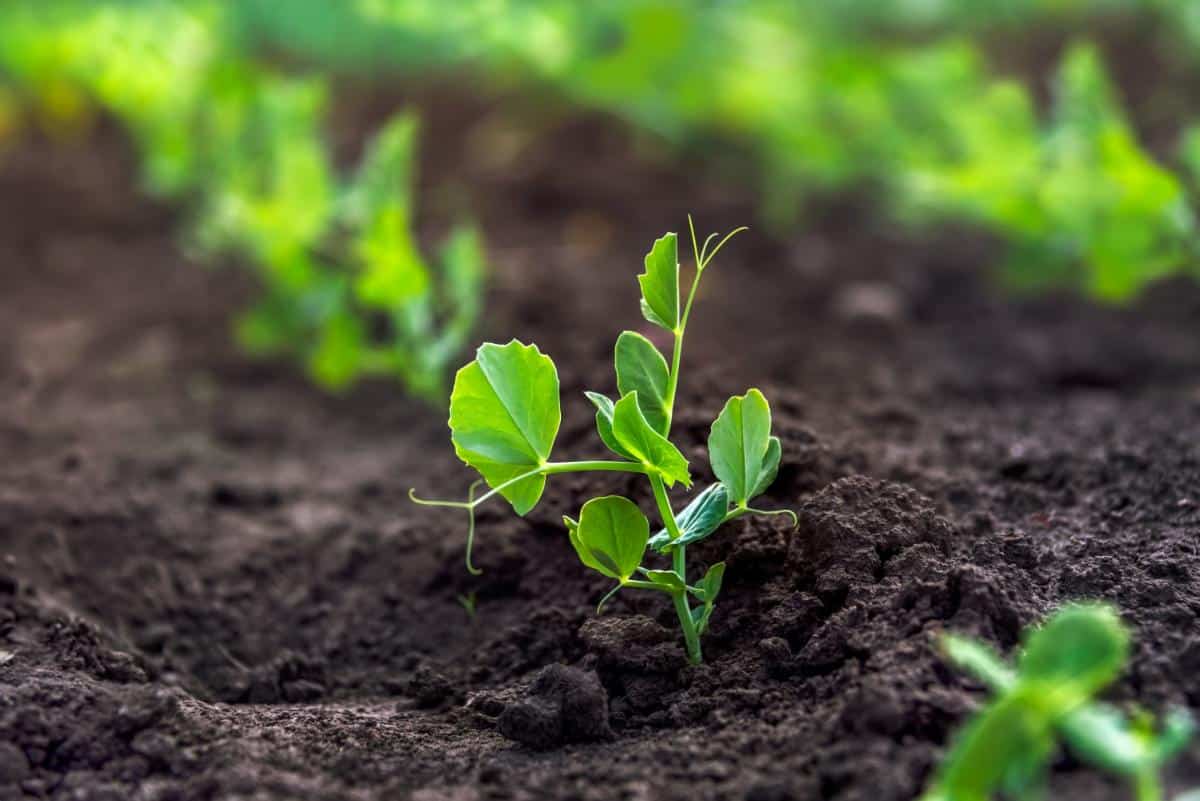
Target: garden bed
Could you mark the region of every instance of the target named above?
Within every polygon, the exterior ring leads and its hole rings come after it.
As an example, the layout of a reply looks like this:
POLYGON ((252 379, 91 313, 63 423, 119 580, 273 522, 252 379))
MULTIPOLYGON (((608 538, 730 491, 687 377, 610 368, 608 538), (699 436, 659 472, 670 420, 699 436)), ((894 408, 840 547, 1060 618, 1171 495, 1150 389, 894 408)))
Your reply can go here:
MULTIPOLYGON (((736 521, 694 549, 693 568, 723 559, 730 566, 701 667, 687 666, 668 602, 628 592, 593 614, 606 583, 579 565, 558 520, 601 490, 621 489, 651 508, 632 481, 601 476, 553 478, 540 508, 522 520, 497 505, 480 513, 476 579, 464 571, 465 516, 411 506, 406 491, 459 496, 471 479, 448 444, 445 416, 378 382, 337 398, 314 389, 287 367, 251 361, 232 345, 228 320, 254 293, 238 272, 191 265, 177 246, 173 213, 139 196, 126 146, 106 128, 79 144, 20 143, 0 163, 0 799, 170 799, 581 798, 912 799, 982 691, 940 662, 933 637, 951 628, 1011 649, 1021 628, 1070 598, 1112 600, 1135 630, 1136 653, 1112 700, 1200 707, 1200 567, 1196 534, 1200 521, 1200 290, 1185 281, 1157 286, 1131 309, 1102 308, 1070 297, 1004 298, 988 280, 993 244, 957 231, 920 244, 877 228, 857 202, 825 207, 808 229, 744 235, 724 252, 701 296, 688 342, 677 440, 696 457, 723 399, 756 384, 772 399, 784 464, 768 500, 798 510, 799 528, 778 517, 736 521), (611 737, 536 751, 503 736, 497 721, 551 662, 594 670, 608 697, 611 737), (458 600, 475 592, 474 620, 458 600)), ((593 454, 593 414, 581 391, 612 389, 610 343, 622 327, 637 327, 635 275, 646 243, 692 210, 702 227, 727 229, 752 218, 745 198, 662 166, 651 149, 606 120, 548 120, 525 129, 485 102, 441 92, 421 103, 431 150, 424 178, 469 200, 484 229, 493 268, 485 337, 537 341, 563 372, 563 455, 593 454), (470 132, 517 144, 502 171, 480 153, 470 132)), ((1128 798, 1128 789, 1058 761, 1051 796, 1068 801, 1128 798)), ((1174 791, 1200 783, 1200 752, 1193 748, 1167 774, 1174 791)), ((354 98, 347 131, 368 127, 388 98, 354 98)))

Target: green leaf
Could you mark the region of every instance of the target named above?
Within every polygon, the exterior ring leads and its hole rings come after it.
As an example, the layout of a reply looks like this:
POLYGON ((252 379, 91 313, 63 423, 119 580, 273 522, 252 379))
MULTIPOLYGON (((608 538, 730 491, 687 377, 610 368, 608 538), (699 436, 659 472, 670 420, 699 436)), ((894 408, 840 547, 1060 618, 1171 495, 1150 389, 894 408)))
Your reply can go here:
POLYGON ((934 792, 927 794, 924 798, 937 798, 952 801, 988 801, 1003 782, 1014 778, 1009 772, 1012 765, 1025 765, 1046 759, 1053 746, 1049 722, 1033 710, 1025 698, 1018 693, 1013 693, 990 705, 976 715, 960 735, 942 765, 934 792))
POLYGON ((704 489, 675 517, 676 524, 680 532, 680 539, 673 542, 670 532, 665 528, 656 533, 650 542, 650 546, 661 553, 669 553, 679 546, 693 543, 705 539, 719 528, 728 510, 728 495, 723 485, 717 482, 704 489))
POLYGON ((719 562, 711 566, 697 586, 703 593, 702 599, 705 604, 711 606, 715 601, 722 587, 724 573, 726 566, 724 562, 719 562))
POLYGON ((985 685, 996 694, 1006 692, 1014 686, 1017 680, 1016 673, 986 644, 947 633, 941 640, 941 647, 944 654, 951 663, 985 685))
MULTIPOLYGON (((708 443, 712 468, 717 477, 727 488, 731 502, 740 505, 746 504, 763 482, 773 480, 768 459, 771 449, 771 418, 769 405, 758 389, 751 389, 744 395, 730 398, 711 428, 708 443)), ((777 456, 773 469, 778 469, 777 456)))
POLYGON ((635 332, 625 331, 618 338, 615 348, 615 365, 619 392, 622 397, 632 392, 637 392, 639 405, 646 419, 654 430, 664 435, 668 433, 669 423, 667 394, 669 381, 669 370, 666 360, 659 351, 647 338, 635 332))
POLYGON ((465 344, 479 317, 483 298, 483 284, 486 271, 481 237, 472 226, 457 226, 442 247, 440 254, 444 292, 448 318, 442 332, 434 344, 436 352, 434 360, 441 369, 465 344))
POLYGON ((648 570, 643 573, 653 583, 667 588, 675 593, 686 592, 686 585, 683 579, 676 572, 669 570, 648 570))
POLYGON ((649 536, 649 524, 647 518, 633 502, 621 496, 604 496, 589 501, 583 506, 577 527, 569 528, 570 540, 581 560, 586 566, 623 583, 629 579, 640 565, 649 536))
POLYGON ((596 426, 600 437, 607 447, 616 454, 626 458, 632 459, 633 457, 623 449, 613 433, 613 424, 614 404, 608 397, 602 394, 589 391, 584 391, 587 397, 596 408, 596 426))
POLYGON ((1019 663, 1020 683, 1036 682, 1045 694, 1065 695, 1061 702, 1068 706, 1086 699, 1115 680, 1128 658, 1129 636, 1114 609, 1103 605, 1072 605, 1063 608, 1030 636, 1019 663))
POLYGON ((394 116, 371 141, 361 166, 342 203, 343 220, 355 233, 353 248, 363 268, 355 283, 356 296, 365 304, 388 310, 429 293, 431 282, 429 270, 420 254, 412 233, 412 193, 414 156, 418 125, 417 117, 409 112, 394 116))
MULTIPOLYGON (((548 460, 561 420, 558 377, 554 362, 536 347, 514 340, 505 345, 486 343, 478 349, 476 359, 458 371, 451 396, 449 423, 456 452, 460 459, 478 471, 493 489, 538 467, 548 460)), ((536 505, 544 489, 545 476, 538 474, 516 482, 500 491, 517 513, 524 515, 536 505)))
POLYGON ((360 371, 362 358, 366 348, 367 339, 361 320, 349 312, 344 312, 333 315, 323 322, 316 346, 308 358, 308 370, 313 379, 320 385, 330 389, 341 389, 350 384, 360 371))
POLYGON ((673 332, 678 327, 680 312, 679 285, 679 267, 677 253, 677 237, 675 233, 667 233, 655 242, 651 250, 645 258, 645 273, 638 275, 642 293, 641 307, 644 317, 650 322, 673 332))
POLYGON ((768 447, 761 466, 758 480, 754 485, 747 499, 752 499, 764 493, 774 482, 778 473, 781 457, 781 443, 778 437, 770 436, 768 443, 768 447))
POLYGON ((1093 703, 1072 712, 1060 722, 1059 728, 1071 751, 1077 758, 1094 766, 1123 775, 1133 776, 1146 770, 1155 770, 1177 753, 1189 740, 1194 730, 1194 722, 1187 710, 1175 710, 1169 715, 1160 735, 1136 730, 1121 711, 1109 704, 1093 703))
POLYGON ((690 612, 693 623, 696 629, 697 635, 702 636, 707 630, 710 618, 714 607, 710 604, 706 604, 692 608, 690 612))
POLYGON ((692 485, 686 459, 674 445, 649 425, 640 409, 637 393, 633 392, 623 397, 614 406, 612 425, 613 434, 617 442, 629 456, 659 474, 669 488, 677 481, 687 486, 692 485))

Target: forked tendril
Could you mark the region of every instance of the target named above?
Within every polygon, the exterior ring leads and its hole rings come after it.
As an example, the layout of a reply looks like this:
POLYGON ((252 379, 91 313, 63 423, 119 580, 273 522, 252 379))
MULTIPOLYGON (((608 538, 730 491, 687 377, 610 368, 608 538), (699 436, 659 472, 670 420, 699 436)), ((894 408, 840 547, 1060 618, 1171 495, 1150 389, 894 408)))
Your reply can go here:
POLYGON ((726 243, 739 233, 749 230, 747 226, 741 226, 728 233, 709 254, 708 250, 709 244, 720 234, 712 233, 706 238, 702 246, 697 247, 697 242, 694 225, 691 215, 689 213, 688 221, 696 263, 698 271, 703 271, 726 243))

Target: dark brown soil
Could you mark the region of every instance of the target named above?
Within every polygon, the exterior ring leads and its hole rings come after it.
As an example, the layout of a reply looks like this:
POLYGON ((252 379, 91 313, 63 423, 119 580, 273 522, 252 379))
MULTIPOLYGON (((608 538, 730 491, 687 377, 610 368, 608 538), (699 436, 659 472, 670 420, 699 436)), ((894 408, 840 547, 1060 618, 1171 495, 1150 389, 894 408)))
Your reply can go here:
MULTIPOLYGON (((730 566, 702 668, 686 667, 668 605, 631 591, 594 616, 605 582, 578 565, 557 520, 602 490, 646 495, 636 483, 595 476, 554 479, 541 506, 525 520, 496 505, 480 516, 479 579, 463 571, 464 519, 452 512, 413 508, 405 491, 460 495, 471 478, 453 459, 443 417, 380 382, 339 398, 321 394, 284 366, 251 362, 230 344, 229 319, 254 293, 241 271, 197 267, 177 249, 173 213, 142 198, 121 138, 104 129, 79 144, 22 143, 2 157, 0 191, 0 799, 577 799, 911 800, 981 692, 938 662, 932 637, 948 627, 1012 648, 1021 629, 1067 599, 1102 598, 1118 604, 1138 637, 1132 667, 1110 696, 1121 703, 1200 705, 1200 346, 1200 288, 1183 282, 1158 287, 1131 309, 1098 308, 1073 298, 1003 299, 985 277, 997 248, 969 234, 919 244, 879 228, 854 204, 824 209, 810 226, 776 237, 753 231, 723 253, 694 317, 677 435, 702 476, 706 429, 726 396, 758 384, 772 401, 785 464, 768 500, 799 511, 798 531, 777 518, 737 522, 694 549, 693 570, 723 558, 730 566), (473 591, 479 602, 473 621, 455 598, 473 591)), ((605 120, 566 121, 549 110, 526 109, 539 124, 517 123, 495 104, 438 94, 422 99, 428 122, 431 240, 465 201, 484 223, 494 268, 486 336, 535 340, 559 362, 566 403, 560 455, 600 453, 582 389, 611 389, 610 345, 623 326, 639 327, 634 276, 650 240, 694 210, 705 229, 748 221, 752 207, 720 185, 699 182, 605 120)), ((1129 791, 1063 758, 1054 769, 1053 799, 1128 799, 1129 791)), ((346 130, 361 130, 395 104, 368 96, 349 97, 346 130)), ((1172 791, 1200 783, 1200 750, 1193 748, 1169 772, 1172 791)), ((359 139, 345 135, 338 147, 352 158, 359 139)))

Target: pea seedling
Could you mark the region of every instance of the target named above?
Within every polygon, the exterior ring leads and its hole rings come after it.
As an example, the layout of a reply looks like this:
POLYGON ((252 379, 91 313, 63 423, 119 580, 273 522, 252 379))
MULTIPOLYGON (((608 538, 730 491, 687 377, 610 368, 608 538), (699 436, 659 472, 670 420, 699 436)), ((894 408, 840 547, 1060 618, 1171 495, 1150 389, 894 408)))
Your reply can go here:
POLYGON ((1064 741, 1078 760, 1129 779, 1133 785, 1137 801, 1161 801, 1163 796, 1159 774, 1162 766, 1188 742, 1194 725, 1187 711, 1170 712, 1160 733, 1155 733, 1152 719, 1144 715, 1129 720, 1115 707, 1091 699, 1117 677, 1128 656, 1129 636, 1113 608, 1101 605, 1071 605, 1057 612, 1044 626, 1030 634, 1015 671, 985 644, 949 635, 942 642, 947 659, 991 689, 996 698, 968 723, 921 801, 986 801, 998 792, 1015 799, 1041 798, 1045 774, 1057 742, 1064 741))
POLYGON ((457 456, 481 474, 491 490, 466 501, 421 500, 409 492, 415 503, 469 510, 467 570, 478 573, 471 561, 475 508, 497 494, 505 498, 519 515, 526 515, 541 499, 548 475, 590 471, 626 472, 647 477, 664 528, 651 537, 649 520, 632 500, 612 494, 585 502, 577 519, 564 517, 570 542, 584 565, 617 582, 596 611, 622 587, 664 593, 672 597, 690 661, 701 662, 700 637, 706 632, 725 572, 724 562, 714 563, 696 584, 687 583, 686 547, 713 534, 724 522, 749 514, 796 516, 789 510, 761 510, 749 505, 775 481, 781 457, 780 439, 772 435, 769 404, 757 388, 729 399, 711 428, 708 443, 710 462, 718 481, 702 491, 676 516, 666 490, 675 485, 692 486, 688 461, 669 438, 679 379, 684 336, 701 277, 717 253, 742 227, 728 234, 709 251, 716 233, 699 246, 689 217, 696 270, 685 302, 681 303, 677 235, 671 232, 656 241, 645 259, 645 272, 639 276, 642 314, 649 322, 672 333, 674 341, 671 363, 641 334, 625 330, 614 346, 618 401, 596 392, 585 393, 595 407, 599 439, 620 459, 556 462, 548 460, 561 420, 558 374, 554 362, 534 345, 485 343, 478 350, 476 359, 458 371, 451 396, 449 424, 457 456), (671 558, 671 569, 653 569, 642 566, 648 549, 671 558))

